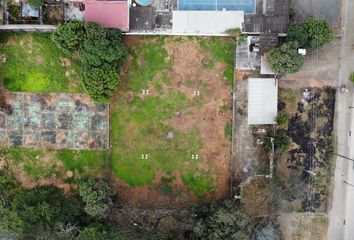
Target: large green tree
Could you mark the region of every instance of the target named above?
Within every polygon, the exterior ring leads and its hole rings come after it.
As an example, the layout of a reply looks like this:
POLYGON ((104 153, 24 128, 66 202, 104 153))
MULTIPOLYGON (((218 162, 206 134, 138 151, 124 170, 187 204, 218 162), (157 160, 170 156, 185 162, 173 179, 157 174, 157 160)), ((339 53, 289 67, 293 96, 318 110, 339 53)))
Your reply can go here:
POLYGON ((312 48, 320 48, 331 41, 333 37, 333 33, 329 24, 324 20, 319 20, 311 17, 306 20, 306 24, 307 28, 309 45, 312 48))
POLYGON ((65 24, 60 24, 57 28, 55 32, 51 35, 51 39, 56 43, 59 48, 63 49, 66 53, 72 52, 79 49, 80 45, 81 45, 85 38, 84 22, 74 20, 69 23, 65 24))
POLYGON ((301 22, 303 23, 299 23, 293 24, 289 27, 287 35, 288 41, 293 42, 297 42, 299 47, 306 47, 308 44, 308 37, 307 26, 305 22, 301 22))
POLYGON ((112 198, 115 194, 111 189, 107 181, 100 179, 87 179, 82 181, 79 185, 79 193, 85 203, 85 212, 93 216, 103 216, 113 205, 112 198))
POLYGON ((267 56, 267 59, 272 68, 276 73, 280 75, 284 75, 288 73, 294 73, 300 70, 302 66, 304 63, 304 57, 300 54, 297 52, 298 47, 297 43, 291 42, 282 45, 281 47, 273 49, 270 50, 267 56))
POLYGON ((309 17, 307 20, 299 23, 292 24, 289 28, 287 35, 288 37, 288 41, 297 42, 299 47, 320 48, 331 41, 333 37, 333 33, 329 24, 325 20, 321 20, 313 18, 314 17, 309 17))

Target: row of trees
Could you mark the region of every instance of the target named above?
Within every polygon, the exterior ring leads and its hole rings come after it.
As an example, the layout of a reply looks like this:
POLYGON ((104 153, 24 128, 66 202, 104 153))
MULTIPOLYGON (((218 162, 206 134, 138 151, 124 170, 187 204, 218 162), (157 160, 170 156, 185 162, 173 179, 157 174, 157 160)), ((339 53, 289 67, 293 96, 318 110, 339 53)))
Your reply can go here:
POLYGON ((59 25, 57 29, 52 35, 52 40, 62 49, 69 54, 78 51, 79 53, 82 64, 80 74, 82 84, 89 95, 95 100, 99 102, 108 102, 119 83, 119 68, 126 62, 127 56, 127 51, 122 42, 121 37, 121 32, 116 29, 104 29, 101 25, 91 22, 72 21, 70 23, 59 25))
POLYGON ((308 48, 313 49, 320 48, 331 41, 333 37, 333 34, 331 28, 328 23, 324 20, 318 20, 311 17, 305 21, 298 23, 292 24, 289 29, 287 34, 288 38, 288 42, 277 48, 270 50, 267 56, 267 59, 273 70, 279 75, 284 75, 288 73, 294 73, 300 70, 304 63, 304 57, 298 52, 298 48, 308 48))
POLYGON ((279 239, 280 235, 276 227, 271 224, 255 224, 254 219, 245 214, 240 204, 232 200, 224 200, 196 206, 188 210, 189 226, 179 232, 160 232, 156 229, 149 229, 143 226, 135 226, 128 222, 117 222, 114 218, 112 211, 114 193, 105 180, 89 179, 81 180, 78 186, 78 192, 65 195, 63 190, 52 185, 40 186, 30 189, 24 189, 17 182, 4 172, 0 172, 0 238, 13 239, 24 239, 29 240, 34 239, 73 240, 119 240, 154 239, 158 240, 169 239, 209 240, 250 239, 262 240, 269 239, 279 239))

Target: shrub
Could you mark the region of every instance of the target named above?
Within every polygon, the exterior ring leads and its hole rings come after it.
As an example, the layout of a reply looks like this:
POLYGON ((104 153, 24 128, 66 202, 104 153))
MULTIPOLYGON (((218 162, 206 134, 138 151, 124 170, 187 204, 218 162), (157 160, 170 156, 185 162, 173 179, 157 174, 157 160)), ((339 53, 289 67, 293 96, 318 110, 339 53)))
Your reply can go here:
POLYGON ((288 123, 289 117, 288 113, 287 113, 283 111, 282 111, 280 112, 279 112, 275 119, 275 122, 279 125, 287 125, 288 123))
MULTIPOLYGON (((289 146, 289 138, 284 130, 280 130, 279 132, 278 130, 273 139, 274 143, 274 148, 276 152, 282 153, 288 150, 289 146)), ((269 138, 267 146, 267 147, 269 151, 272 147, 271 140, 269 137, 268 140, 269 138)))
POLYGON ((112 198, 115 194, 110 188, 107 181, 103 180, 98 180, 89 179, 82 181, 79 185, 79 193, 85 203, 85 212, 93 216, 101 216, 105 214, 109 208, 113 206, 112 198))
POLYGON ((97 102, 105 102, 109 101, 109 100, 119 83, 119 77, 118 73, 114 70, 105 70, 100 68, 94 67, 90 67, 86 66, 82 68, 80 75, 82 79, 82 84, 87 93, 97 102))
POLYGON ((281 47, 273 49, 270 50, 267 56, 267 59, 272 68, 276 73, 280 75, 284 75, 288 73, 294 73, 300 70, 302 66, 304 63, 304 57, 300 54, 298 53, 297 48, 298 48, 297 43, 291 42, 282 45, 281 47))
POLYGON ((354 73, 352 73, 350 77, 350 79, 354 84, 354 73))
POLYGON ((32 6, 33 7, 37 8, 42 6, 44 4, 44 0, 28 0, 28 4, 32 6))
POLYGON ((74 50, 78 50, 83 41, 85 37, 84 28, 84 24, 80 21, 72 21, 66 24, 60 24, 57 28, 55 32, 51 35, 51 39, 57 44, 57 46, 67 52, 73 52, 74 50))

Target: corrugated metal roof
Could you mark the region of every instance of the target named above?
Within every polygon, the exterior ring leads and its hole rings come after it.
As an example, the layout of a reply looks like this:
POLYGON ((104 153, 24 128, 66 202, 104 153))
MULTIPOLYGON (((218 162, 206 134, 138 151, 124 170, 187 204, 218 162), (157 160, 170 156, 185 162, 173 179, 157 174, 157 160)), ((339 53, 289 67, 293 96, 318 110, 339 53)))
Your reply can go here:
POLYGON ((248 125, 275 124, 275 118, 277 115, 278 88, 277 81, 273 78, 249 78, 248 81, 248 125))
POLYGON ((244 18, 244 11, 173 11, 172 20, 172 29, 173 33, 179 33, 210 34, 220 34, 225 32, 226 30, 231 29, 238 28, 242 29, 244 18))
POLYGON ((129 7, 127 1, 85 1, 85 10, 84 17, 85 21, 92 21, 100 24, 108 28, 117 28, 125 31, 129 30, 129 7))

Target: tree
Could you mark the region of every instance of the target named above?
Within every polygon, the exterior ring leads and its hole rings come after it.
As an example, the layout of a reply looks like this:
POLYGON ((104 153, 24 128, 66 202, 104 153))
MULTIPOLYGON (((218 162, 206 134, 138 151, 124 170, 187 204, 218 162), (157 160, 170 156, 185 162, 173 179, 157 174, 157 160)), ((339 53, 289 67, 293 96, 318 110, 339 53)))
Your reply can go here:
POLYGON ((33 7, 37 8, 41 7, 44 3, 44 0, 28 0, 29 5, 33 7))
POLYGON ((107 181, 100 179, 101 180, 88 179, 83 181, 79 184, 79 193, 85 203, 85 212, 93 216, 101 216, 105 214, 113 205, 112 198, 115 194, 110 188, 107 181))
POLYGON ((77 221, 79 216, 83 214, 80 202, 74 198, 66 198, 63 193, 62 189, 57 188, 52 185, 45 186, 42 186, 31 189, 18 189, 16 193, 10 199, 7 204, 0 207, 0 228, 8 230, 22 238, 27 239, 31 239, 46 238, 54 233, 55 229, 62 224, 69 224, 77 221))
POLYGON ((308 37, 307 26, 305 22, 301 23, 293 24, 289 27, 288 31, 287 36, 289 42, 297 42, 297 43, 299 47, 303 47, 307 46, 308 42, 308 37))
POLYGON ((83 22, 75 20, 65 24, 60 24, 57 28, 55 32, 51 35, 51 39, 56 43, 59 48, 63 49, 66 53, 72 52, 79 49, 80 46, 84 40, 85 36, 84 26, 83 22))
POLYGON ((331 41, 333 37, 333 33, 329 24, 324 20, 318 20, 312 17, 311 17, 306 20, 306 24, 308 36, 308 42, 310 47, 313 48, 320 48, 331 41))
POLYGON ((104 70, 100 68, 84 66, 82 69, 80 74, 82 79, 82 83, 86 91, 95 101, 100 102, 108 102, 114 91, 119 83, 119 75, 113 70, 104 70))
POLYGON ((304 57, 296 51, 298 47, 297 44, 293 42, 289 42, 282 45, 281 47, 273 49, 270 50, 267 56, 267 59, 272 68, 276 73, 280 75, 284 75, 288 73, 294 73, 300 70, 302 66, 304 63, 304 57))
POLYGON ((127 55, 126 51, 123 45, 120 41, 111 41, 107 39, 103 39, 95 40, 89 39, 84 42, 80 50, 80 56, 83 63, 89 65, 96 67, 99 67, 106 70, 113 69, 117 70, 121 64, 125 62, 127 55))
MULTIPOLYGON (((285 130, 281 129, 282 130, 278 130, 273 138, 275 151, 282 153, 283 152, 287 151, 289 147, 289 138, 287 135, 285 130)), ((267 139, 269 139, 268 144, 268 148, 271 149, 271 145, 270 138, 267 139)))
POLYGON ((251 220, 241 209, 234 200, 227 200, 220 202, 213 202, 208 206, 200 208, 196 213, 199 219, 194 229, 195 234, 197 239, 213 240, 216 239, 222 240, 237 239, 250 239, 251 231, 252 227, 251 224, 251 220))
POLYGON ((275 229, 273 225, 267 224, 262 224, 255 232, 255 239, 258 240, 281 240, 279 232, 275 229))

